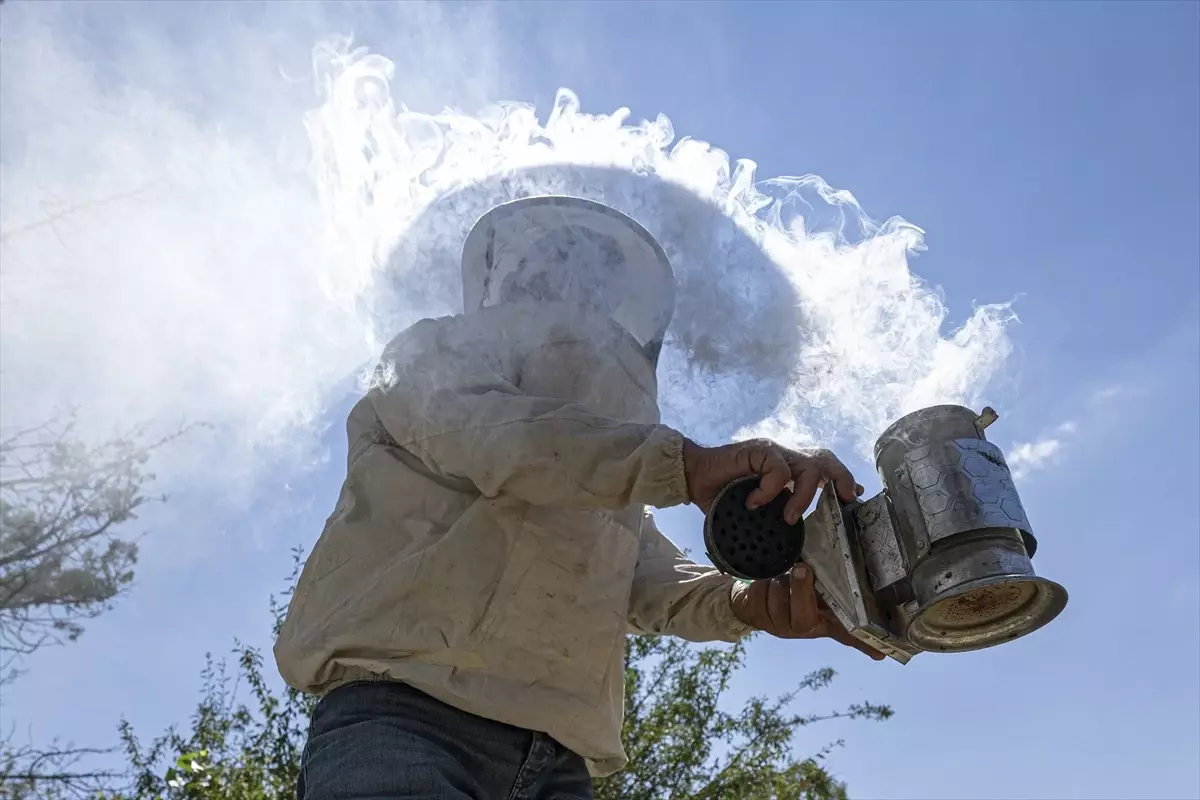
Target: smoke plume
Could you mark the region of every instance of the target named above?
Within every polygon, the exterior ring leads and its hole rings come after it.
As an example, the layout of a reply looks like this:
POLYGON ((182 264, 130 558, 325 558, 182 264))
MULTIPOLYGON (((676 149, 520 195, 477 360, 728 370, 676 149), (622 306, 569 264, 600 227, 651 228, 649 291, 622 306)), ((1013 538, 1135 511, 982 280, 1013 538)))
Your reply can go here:
MULTIPOLYGON (((699 138, 679 137, 666 117, 634 122, 625 109, 591 115, 568 88, 546 110, 516 102, 493 103, 476 112, 418 113, 404 103, 412 87, 425 103, 433 91, 413 60, 438 50, 432 45, 398 63, 338 35, 319 39, 304 83, 285 69, 247 86, 230 85, 219 119, 206 114, 204 101, 185 92, 192 62, 164 42, 139 38, 138 50, 98 62, 84 32, 53 24, 29 7, 5 7, 0 227, 2 231, 0 393, 6 425, 35 421, 56 405, 76 404, 97 431, 145 420, 208 422, 213 432, 173 465, 179 475, 202 476, 242 491, 269 469, 300 469, 319 460, 318 440, 331 415, 379 351, 384 336, 371 309, 386 300, 402 320, 453 312, 458 273, 415 259, 396 266, 408 235, 435 238, 418 244, 451 252, 460 246, 465 216, 442 227, 413 227, 427 208, 447 192, 490 178, 548 165, 604 166, 632 177, 618 188, 619 204, 663 240, 682 275, 679 308, 660 366, 666 420, 706 439, 768 434, 793 444, 846 442, 865 454, 881 430, 906 411, 939 402, 977 404, 1010 352, 1007 305, 980 306, 958 330, 944 331, 947 310, 937 291, 912 274, 908 258, 923 247, 923 231, 902 219, 872 221, 848 191, 835 189, 815 175, 761 179, 752 160, 735 160, 699 138), (641 190, 649 179, 695 198, 713 213, 702 232, 675 220, 661 190, 641 190), (791 293, 766 292, 731 241, 753 242, 791 293), (216 453, 223 459, 219 479, 206 466, 216 453), (133 66, 160 64, 152 75, 133 66)), ((283 51, 277 43, 230 51, 260 61, 283 51)), ((494 97, 497 88, 480 79, 476 94, 494 97)), ((811 164, 810 154, 797 152, 795 166, 811 164)), ((479 52, 480 73, 487 72, 487 49, 479 52)))

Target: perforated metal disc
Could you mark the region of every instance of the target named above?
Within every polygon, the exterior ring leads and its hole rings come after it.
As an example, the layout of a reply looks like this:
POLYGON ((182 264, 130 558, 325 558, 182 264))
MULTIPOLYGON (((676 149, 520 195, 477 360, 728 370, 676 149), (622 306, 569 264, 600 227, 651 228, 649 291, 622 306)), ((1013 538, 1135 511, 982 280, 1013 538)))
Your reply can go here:
POLYGON ((753 511, 746 509, 746 500, 759 483, 759 478, 751 477, 730 483, 716 499, 705 520, 704 535, 709 557, 715 566, 723 572, 740 578, 752 580, 771 578, 785 573, 799 561, 804 543, 804 523, 802 519, 795 525, 788 525, 783 518, 783 509, 792 493, 786 489, 768 505, 753 511))

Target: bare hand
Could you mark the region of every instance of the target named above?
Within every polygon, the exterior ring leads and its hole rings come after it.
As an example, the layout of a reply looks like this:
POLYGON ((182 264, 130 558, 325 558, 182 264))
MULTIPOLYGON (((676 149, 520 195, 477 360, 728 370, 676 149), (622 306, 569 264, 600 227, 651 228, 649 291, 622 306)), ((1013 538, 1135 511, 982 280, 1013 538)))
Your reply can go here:
POLYGON ((820 601, 815 591, 813 571, 805 565, 799 563, 788 576, 756 581, 748 585, 735 583, 732 600, 734 614, 743 624, 781 638, 796 639, 830 638, 861 651, 877 661, 883 660, 885 656, 849 634, 832 613, 820 601))
POLYGON ((769 503, 789 484, 794 484, 793 495, 783 510, 787 524, 795 524, 811 504, 817 490, 832 479, 839 497, 845 502, 851 502, 865 491, 855 481, 849 470, 828 450, 794 451, 767 440, 752 440, 711 448, 704 447, 685 439, 683 457, 690 501, 706 513, 722 489, 736 479, 753 475, 761 476, 760 486, 748 497, 747 508, 754 509, 769 503))

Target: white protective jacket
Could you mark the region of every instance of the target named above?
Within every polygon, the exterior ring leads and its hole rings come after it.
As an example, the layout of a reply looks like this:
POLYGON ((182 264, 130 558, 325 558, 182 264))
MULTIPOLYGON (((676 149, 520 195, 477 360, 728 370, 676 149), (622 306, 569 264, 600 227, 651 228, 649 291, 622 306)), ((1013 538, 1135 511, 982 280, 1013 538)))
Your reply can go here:
POLYGON ((732 579, 686 558, 656 527, 645 506, 668 507, 688 502, 679 433, 659 423, 654 370, 631 337, 607 319, 585 318, 572 306, 500 305, 471 314, 419 322, 390 343, 381 362, 380 381, 355 407, 348 418, 348 473, 336 507, 304 568, 274 650, 280 671, 291 687, 322 695, 352 680, 399 680, 464 711, 548 734, 586 759, 593 776, 612 774, 627 763, 621 742, 625 633, 670 634, 694 641, 735 641, 748 631, 731 613, 732 579))

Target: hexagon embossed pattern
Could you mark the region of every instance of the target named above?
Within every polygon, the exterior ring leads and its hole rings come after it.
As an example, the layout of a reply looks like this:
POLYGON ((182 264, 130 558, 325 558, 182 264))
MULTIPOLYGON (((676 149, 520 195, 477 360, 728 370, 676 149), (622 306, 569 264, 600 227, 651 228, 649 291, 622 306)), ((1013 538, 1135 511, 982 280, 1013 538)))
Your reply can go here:
POLYGON ((1014 528, 1032 533, 1007 465, 999 448, 983 439, 959 439, 939 445, 917 447, 905 456, 907 473, 930 538, 935 541, 958 533, 985 528, 1014 528))

